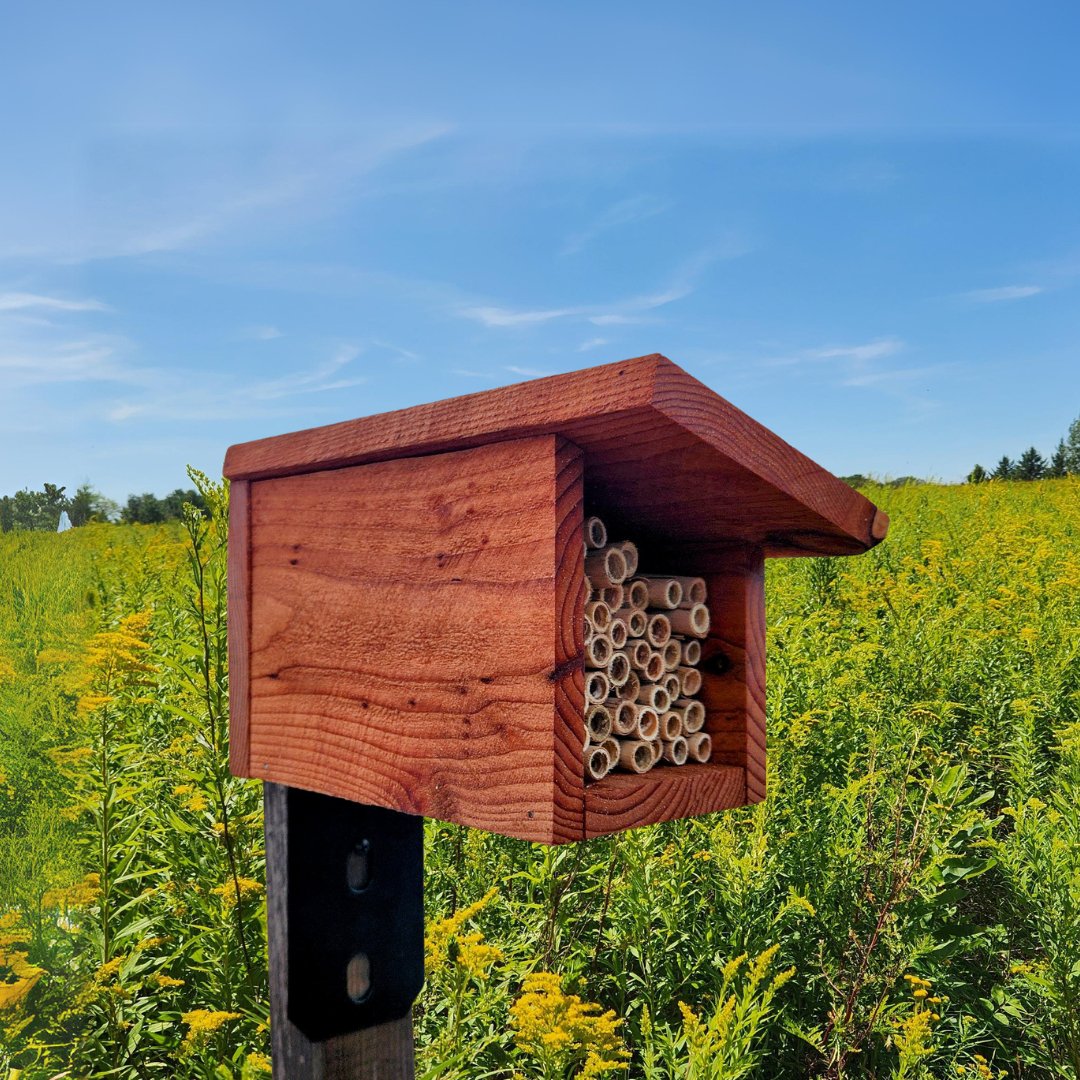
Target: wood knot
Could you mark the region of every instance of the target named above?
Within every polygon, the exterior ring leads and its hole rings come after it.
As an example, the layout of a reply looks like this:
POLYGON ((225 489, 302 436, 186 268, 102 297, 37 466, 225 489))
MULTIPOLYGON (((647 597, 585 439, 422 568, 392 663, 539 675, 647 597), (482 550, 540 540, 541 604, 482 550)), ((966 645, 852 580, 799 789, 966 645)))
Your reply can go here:
POLYGON ((548 681, 554 683, 562 681, 566 677, 571 676, 577 671, 583 669, 584 665, 583 655, 578 655, 554 666, 552 670, 547 674, 548 681))

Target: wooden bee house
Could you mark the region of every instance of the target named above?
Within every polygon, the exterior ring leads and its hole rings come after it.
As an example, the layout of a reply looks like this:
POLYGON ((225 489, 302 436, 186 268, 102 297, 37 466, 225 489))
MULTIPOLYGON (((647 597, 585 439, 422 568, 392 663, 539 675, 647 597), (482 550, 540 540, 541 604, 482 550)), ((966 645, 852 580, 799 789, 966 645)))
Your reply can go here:
POLYGON ((765 789, 765 632, 763 566, 765 557, 861 554, 884 538, 889 521, 872 503, 660 355, 653 355, 441 402, 233 446, 224 470, 232 482, 230 557, 231 767, 234 773, 413 814, 448 820, 532 841, 562 843, 761 800, 765 789), (638 540, 642 565, 706 579, 711 626, 701 648, 702 690, 712 754, 706 763, 584 781, 584 508, 638 540))

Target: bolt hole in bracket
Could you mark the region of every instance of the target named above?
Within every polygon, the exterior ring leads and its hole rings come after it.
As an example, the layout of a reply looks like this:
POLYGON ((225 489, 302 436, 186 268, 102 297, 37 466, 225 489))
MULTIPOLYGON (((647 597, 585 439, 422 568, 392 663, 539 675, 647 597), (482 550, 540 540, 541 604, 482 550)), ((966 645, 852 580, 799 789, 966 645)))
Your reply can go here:
POLYGON ((399 1019, 408 1013, 423 984, 423 818, 291 788, 287 796, 288 832, 288 1017, 311 1041, 319 1041, 399 1019))

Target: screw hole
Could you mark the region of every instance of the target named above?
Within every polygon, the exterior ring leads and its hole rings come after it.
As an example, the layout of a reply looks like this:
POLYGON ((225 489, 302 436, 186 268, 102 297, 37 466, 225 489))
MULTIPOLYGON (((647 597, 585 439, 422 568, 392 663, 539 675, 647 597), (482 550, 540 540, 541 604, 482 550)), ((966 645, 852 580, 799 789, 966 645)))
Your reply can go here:
POLYGON ((370 882, 370 866, 369 862, 370 842, 366 838, 357 844, 349 854, 346 863, 346 879, 348 887, 354 894, 362 893, 368 886, 370 882))
POLYGON ((371 967, 370 960, 366 953, 360 952, 352 957, 347 966, 346 973, 346 990, 351 1001, 357 1004, 361 1003, 369 996, 371 989, 371 967))

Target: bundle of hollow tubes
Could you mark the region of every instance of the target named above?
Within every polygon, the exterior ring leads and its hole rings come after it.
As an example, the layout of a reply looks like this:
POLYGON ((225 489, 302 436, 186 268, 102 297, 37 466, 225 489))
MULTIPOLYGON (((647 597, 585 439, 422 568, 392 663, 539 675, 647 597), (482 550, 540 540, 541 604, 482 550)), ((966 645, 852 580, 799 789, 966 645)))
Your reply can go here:
POLYGON ((658 765, 680 766, 690 762, 708 762, 711 751, 711 738, 703 729, 707 713, 698 696, 702 686, 701 641, 708 633, 710 624, 705 581, 698 577, 638 575, 638 550, 631 541, 609 542, 605 523, 595 516, 585 521, 585 574, 589 593, 585 607, 585 735, 584 767, 586 780, 599 780, 614 768, 641 774, 658 765))

